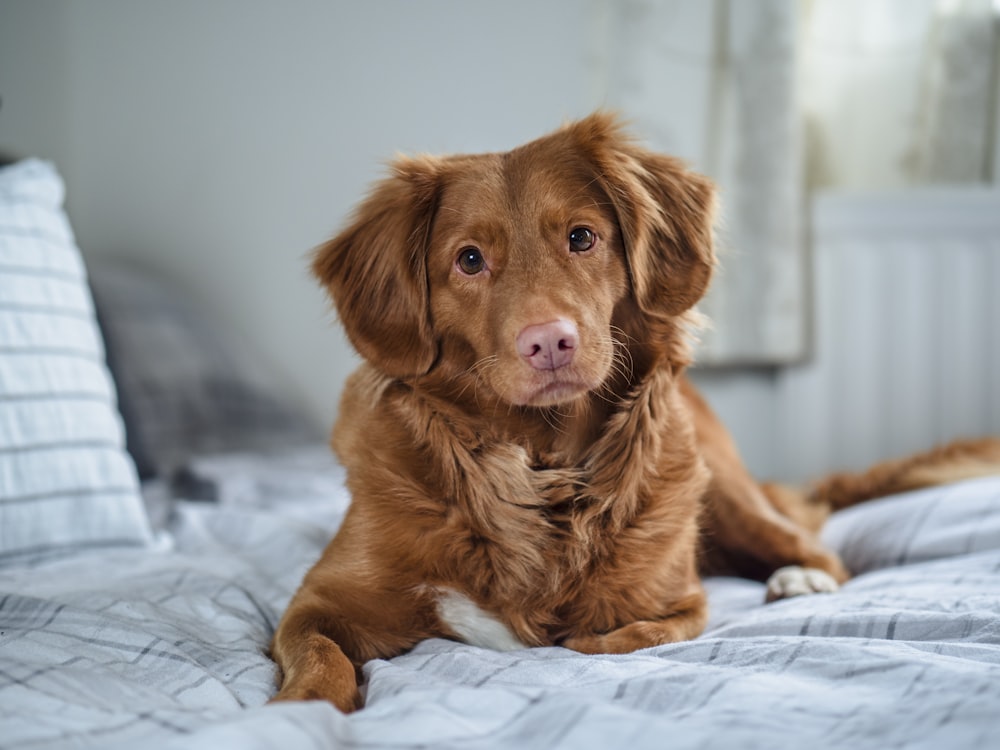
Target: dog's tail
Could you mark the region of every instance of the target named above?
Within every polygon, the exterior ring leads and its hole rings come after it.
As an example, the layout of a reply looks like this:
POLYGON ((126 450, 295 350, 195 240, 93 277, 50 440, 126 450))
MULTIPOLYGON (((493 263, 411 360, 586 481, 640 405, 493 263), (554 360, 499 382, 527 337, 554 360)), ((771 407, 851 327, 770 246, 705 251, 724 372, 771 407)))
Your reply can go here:
POLYGON ((1000 438, 982 438, 969 440, 959 440, 910 457, 883 462, 862 473, 843 473, 830 476, 815 485, 809 492, 811 502, 828 505, 834 511, 872 499, 902 492, 978 477, 1000 474, 1000 438))
POLYGON ((764 484, 763 488, 770 501, 780 511, 802 525, 815 531, 819 530, 830 513, 873 499, 912 490, 980 477, 1000 474, 1000 439, 991 437, 958 440, 909 457, 882 462, 864 472, 832 474, 804 490, 778 484, 764 484))

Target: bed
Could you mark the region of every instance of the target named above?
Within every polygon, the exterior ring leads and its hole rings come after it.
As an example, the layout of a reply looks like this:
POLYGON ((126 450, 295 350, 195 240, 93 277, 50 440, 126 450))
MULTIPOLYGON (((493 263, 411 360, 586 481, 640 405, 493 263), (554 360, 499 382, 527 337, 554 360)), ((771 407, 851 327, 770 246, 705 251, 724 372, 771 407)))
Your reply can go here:
POLYGON ((337 526, 349 502, 341 471, 312 425, 241 361, 247 353, 220 345, 197 315, 158 280, 114 264, 85 268, 62 206, 64 185, 52 165, 31 159, 0 170, 0 748, 493 748, 723 747, 1000 748, 1000 476, 880 499, 835 515, 823 533, 857 575, 840 592, 765 604, 762 584, 718 577, 707 582, 712 612, 708 630, 696 640, 619 656, 585 656, 556 647, 497 653, 443 640, 426 641, 404 656, 365 665, 366 708, 346 717, 325 703, 266 704, 275 689, 275 666, 266 656, 267 643, 288 599, 337 526))

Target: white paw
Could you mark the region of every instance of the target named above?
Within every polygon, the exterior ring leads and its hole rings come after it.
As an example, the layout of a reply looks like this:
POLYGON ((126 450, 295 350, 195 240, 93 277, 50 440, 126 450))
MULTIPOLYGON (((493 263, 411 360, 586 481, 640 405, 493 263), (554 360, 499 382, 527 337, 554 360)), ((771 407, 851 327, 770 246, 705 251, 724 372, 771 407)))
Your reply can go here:
POLYGON ((766 602, 770 602, 791 597, 815 593, 830 593, 839 590, 839 585, 833 577, 822 570, 797 566, 787 566, 779 569, 772 574, 767 582, 766 602))

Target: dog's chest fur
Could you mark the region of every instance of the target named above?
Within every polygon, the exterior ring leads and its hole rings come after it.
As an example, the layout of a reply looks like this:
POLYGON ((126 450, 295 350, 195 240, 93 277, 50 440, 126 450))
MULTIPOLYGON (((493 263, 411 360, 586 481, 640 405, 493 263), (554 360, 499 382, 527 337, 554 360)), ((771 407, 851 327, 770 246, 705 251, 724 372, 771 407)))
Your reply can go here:
POLYGON ((418 585, 448 592, 437 604, 439 613, 459 638, 470 639, 463 629, 476 609, 487 611, 486 632, 506 643, 509 635, 528 644, 554 643, 579 626, 602 632, 632 620, 662 616, 672 593, 664 588, 676 575, 696 540, 694 517, 705 480, 681 421, 672 424, 674 388, 667 379, 653 376, 629 398, 627 405, 607 416, 595 440, 573 463, 533 449, 531 441, 511 439, 495 431, 487 420, 466 419, 458 412, 404 390, 382 393, 381 406, 355 425, 369 435, 378 430, 394 465, 407 466, 415 491, 399 509, 393 521, 406 527, 393 537, 408 540, 397 563, 418 585), (671 432, 671 440, 660 440, 663 429, 671 432))

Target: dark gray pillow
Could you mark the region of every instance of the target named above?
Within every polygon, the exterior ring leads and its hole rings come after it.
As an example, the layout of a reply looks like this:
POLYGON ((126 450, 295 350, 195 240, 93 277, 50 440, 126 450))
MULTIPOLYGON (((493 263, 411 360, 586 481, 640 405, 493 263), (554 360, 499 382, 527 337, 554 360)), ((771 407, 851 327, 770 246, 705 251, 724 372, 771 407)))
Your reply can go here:
POLYGON ((170 476, 192 456, 231 451, 257 451, 270 452, 322 440, 321 432, 304 413, 286 400, 257 357, 196 309, 184 295, 163 279, 135 266, 98 260, 90 264, 90 280, 125 423, 128 448, 142 477, 170 476))

